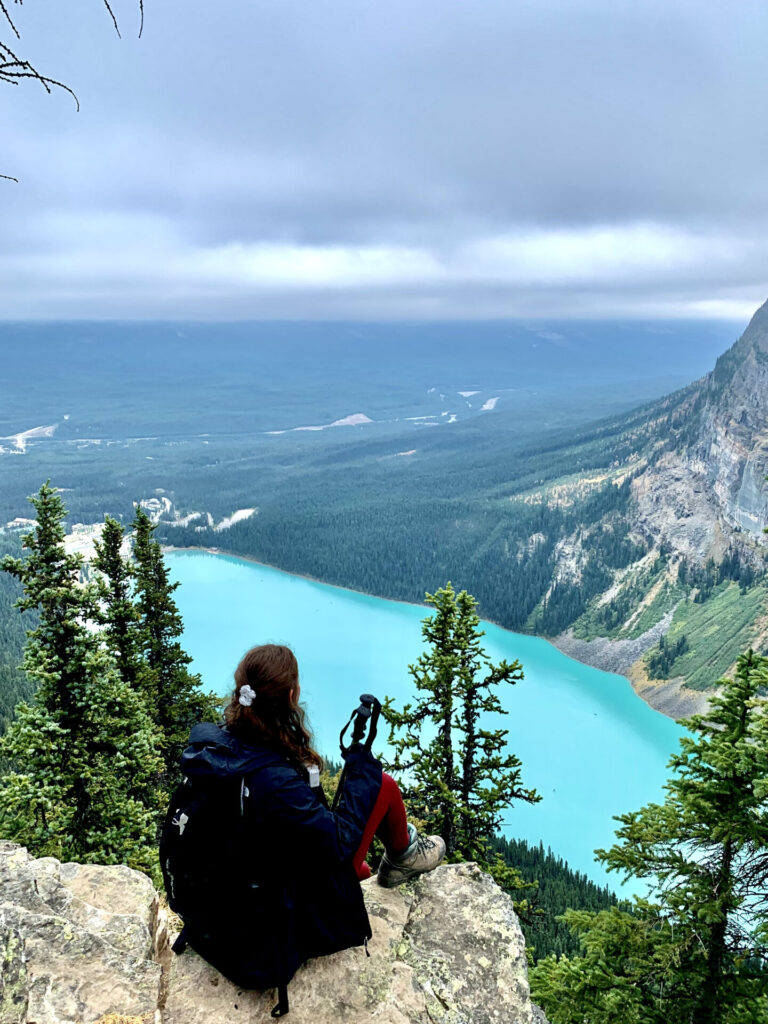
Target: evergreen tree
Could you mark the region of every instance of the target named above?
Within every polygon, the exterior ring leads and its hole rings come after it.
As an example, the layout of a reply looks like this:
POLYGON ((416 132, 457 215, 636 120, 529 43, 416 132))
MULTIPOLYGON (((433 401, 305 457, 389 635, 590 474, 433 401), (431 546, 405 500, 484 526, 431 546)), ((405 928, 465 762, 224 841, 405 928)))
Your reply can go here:
MULTIPOLYGON (((445 840, 448 856, 453 860, 474 859, 503 873, 501 860, 490 854, 489 844, 500 823, 502 811, 516 798, 535 803, 539 798, 535 791, 521 786, 521 761, 513 754, 505 752, 507 730, 485 728, 479 718, 488 713, 505 714, 496 690, 502 683, 515 684, 524 677, 519 662, 491 664, 482 648, 476 601, 464 590, 457 595, 450 584, 425 598, 436 610, 422 621, 422 634, 429 647, 409 669, 420 696, 397 712, 388 697, 383 712, 390 725, 389 741, 396 752, 389 768, 406 774, 402 789, 412 813, 445 840)), ((510 888, 518 888, 516 871, 506 868, 506 882, 510 888)))
POLYGON ((6 557, 1 566, 24 586, 19 608, 39 610, 39 625, 29 632, 22 667, 38 687, 33 703, 19 705, 17 715, 0 744, 3 777, 0 789, 0 835, 27 845, 33 853, 84 862, 126 863, 139 868, 151 868, 155 860, 153 813, 145 805, 146 783, 161 767, 156 748, 157 736, 139 696, 121 679, 91 624, 99 597, 93 585, 81 582, 82 557, 66 553, 64 542, 65 507, 56 489, 45 483, 31 501, 37 511, 37 524, 23 539, 27 558, 6 557))
POLYGON ((722 692, 711 700, 709 710, 684 722, 695 734, 681 739, 681 750, 669 762, 675 773, 667 783, 664 804, 653 804, 619 818, 618 841, 609 851, 596 851, 608 868, 647 881, 650 891, 648 900, 637 900, 633 915, 613 910, 597 915, 570 912, 565 918, 580 935, 586 955, 583 961, 546 960, 532 973, 535 992, 554 1024, 625 1022, 679 1024, 752 1024, 768 1021, 768 924, 768 712, 759 695, 768 685, 768 660, 749 651, 739 658, 734 680, 721 680, 722 692), (619 1006, 617 991, 634 992, 633 1016, 619 1006))
MULTIPOLYGON (((28 701, 33 697, 35 688, 33 683, 20 668, 28 629, 33 629, 37 623, 36 609, 22 612, 16 607, 16 602, 23 592, 19 582, 7 573, 0 572, 0 737, 14 718, 17 705, 22 701, 28 701)), ((22 552, 21 539, 14 530, 0 535, 0 564, 5 555, 19 556, 22 552)))
POLYGON ((163 754, 170 786, 179 775, 178 764, 192 725, 204 720, 216 721, 220 714, 220 702, 214 693, 204 693, 200 688, 200 676, 189 672, 190 656, 185 653, 177 639, 183 632, 183 623, 172 595, 180 584, 171 582, 160 545, 153 537, 155 527, 139 505, 134 518, 134 545, 133 550, 140 653, 145 662, 144 683, 153 719, 160 729, 163 754))
POLYGON ((690 990, 683 965, 679 959, 673 928, 656 907, 638 899, 631 913, 614 906, 596 913, 584 910, 568 910, 562 918, 581 942, 581 955, 552 957, 542 960, 530 971, 531 994, 541 1005, 552 1024, 690 1024, 690 990))
POLYGON ((95 542, 96 555, 91 564, 101 573, 97 582, 100 599, 99 623, 102 627, 102 635, 115 660, 118 671, 125 682, 136 688, 141 666, 141 633, 139 627, 140 616, 133 600, 133 581, 135 574, 131 562, 123 557, 124 530, 121 524, 111 516, 106 516, 100 539, 95 542))

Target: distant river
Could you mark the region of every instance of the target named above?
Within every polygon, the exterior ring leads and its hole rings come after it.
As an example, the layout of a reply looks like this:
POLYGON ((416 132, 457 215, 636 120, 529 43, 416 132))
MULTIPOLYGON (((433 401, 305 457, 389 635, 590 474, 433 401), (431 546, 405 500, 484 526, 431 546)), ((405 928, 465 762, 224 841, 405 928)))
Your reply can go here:
MULTIPOLYGON (((536 806, 519 803, 506 814, 504 833, 547 846, 595 880, 617 885, 617 876, 606 876, 594 861, 592 850, 612 844, 614 816, 661 798, 667 762, 684 730, 637 698, 626 679, 588 667, 565 656, 546 641, 485 623, 485 648, 493 660, 521 660, 525 681, 501 691, 511 748, 523 760, 523 785, 536 788, 543 798, 536 806)), ((338 733, 363 692, 394 696, 399 706, 413 694, 408 667, 422 650, 420 623, 428 608, 368 596, 295 576, 234 557, 177 550, 166 555, 174 579, 182 582, 175 595, 185 624, 183 642, 207 688, 223 694, 231 688, 233 669, 248 646, 264 642, 287 643, 294 649, 300 666, 302 694, 320 751, 338 758, 338 733)))

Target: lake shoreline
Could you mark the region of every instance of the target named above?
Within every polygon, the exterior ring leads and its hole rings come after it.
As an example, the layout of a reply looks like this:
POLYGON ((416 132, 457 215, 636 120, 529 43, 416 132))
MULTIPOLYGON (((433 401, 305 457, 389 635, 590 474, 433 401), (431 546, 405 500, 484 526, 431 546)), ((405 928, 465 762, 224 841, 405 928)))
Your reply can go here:
MULTIPOLYGON (((576 647, 569 643, 566 634, 556 638, 539 637, 534 634, 518 634, 532 636, 545 641, 567 657, 593 668, 618 676, 629 683, 637 697, 652 709, 673 721, 704 709, 709 699, 699 692, 687 690, 679 682, 669 681, 662 684, 655 684, 641 678, 637 672, 630 669, 631 674, 607 666, 604 647, 591 653, 586 642, 576 647)), ((247 555, 237 554, 218 548, 203 546, 187 546, 163 545, 163 552, 188 552, 227 556, 255 565, 281 572, 299 579, 332 587, 351 593, 410 606, 429 608, 427 604, 376 594, 327 581, 304 573, 294 572, 247 555)), ((483 619, 512 635, 517 632, 491 619, 483 619)))
POLYGON ((673 613, 671 609, 661 620, 640 636, 633 639, 616 639, 597 636, 587 640, 574 636, 571 628, 550 641, 563 653, 582 663, 598 669, 620 675, 629 681, 635 693, 653 709, 676 721, 705 711, 715 690, 699 691, 686 687, 681 677, 665 680, 653 680, 648 676, 643 656, 657 644, 671 624, 673 613))

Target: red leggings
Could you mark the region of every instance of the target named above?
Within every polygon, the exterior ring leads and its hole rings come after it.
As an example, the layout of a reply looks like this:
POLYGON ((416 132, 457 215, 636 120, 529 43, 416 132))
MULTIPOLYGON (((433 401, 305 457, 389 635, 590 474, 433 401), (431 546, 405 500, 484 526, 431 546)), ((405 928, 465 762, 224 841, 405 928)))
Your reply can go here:
POLYGON ((396 781, 389 775, 383 772, 381 788, 373 809, 370 815, 359 847, 352 862, 360 880, 370 877, 371 871, 365 861, 366 856, 374 835, 380 839, 388 852, 393 853, 403 850, 409 845, 410 839, 407 827, 406 811, 396 781))

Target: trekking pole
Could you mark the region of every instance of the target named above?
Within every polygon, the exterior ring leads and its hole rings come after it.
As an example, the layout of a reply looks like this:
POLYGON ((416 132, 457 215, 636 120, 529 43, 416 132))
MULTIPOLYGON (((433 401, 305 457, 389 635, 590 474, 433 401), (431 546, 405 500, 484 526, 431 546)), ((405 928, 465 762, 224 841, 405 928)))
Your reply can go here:
MULTIPOLYGON (((381 712, 381 703, 373 694, 361 694, 360 699, 360 704, 341 731, 340 736, 340 749, 343 756, 355 745, 361 743, 367 727, 368 733, 364 745, 369 751, 376 736, 379 717, 381 712), (344 739, 347 730, 352 723, 352 741, 349 746, 345 746, 344 739)), ((346 762, 332 803, 331 810, 335 810, 340 800, 346 776, 347 768, 346 762)))

